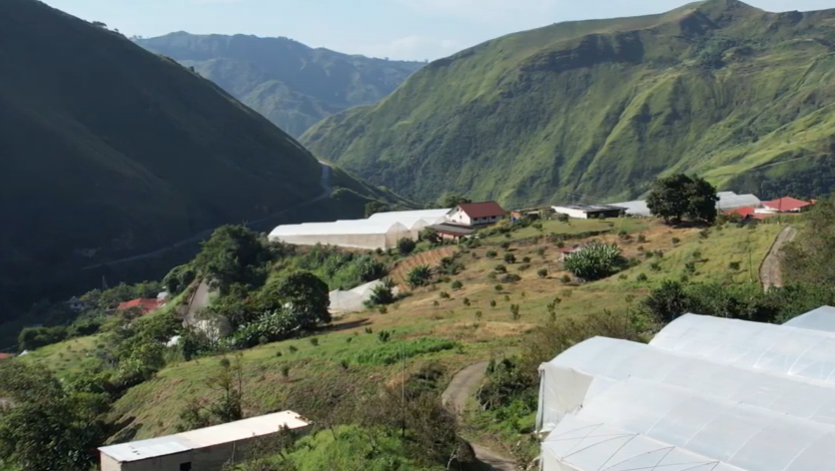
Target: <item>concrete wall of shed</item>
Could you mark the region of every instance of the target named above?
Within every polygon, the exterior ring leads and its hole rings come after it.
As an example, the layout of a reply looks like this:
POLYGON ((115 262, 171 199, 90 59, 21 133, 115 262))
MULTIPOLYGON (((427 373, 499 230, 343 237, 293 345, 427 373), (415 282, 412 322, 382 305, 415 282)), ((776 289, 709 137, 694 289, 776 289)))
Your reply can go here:
POLYGON ((216 445, 186 452, 130 462, 120 463, 105 455, 101 454, 101 471, 180 471, 183 464, 191 462, 191 471, 221 471, 224 465, 231 460, 240 461, 244 458, 244 446, 251 440, 244 440, 237 442, 216 445))

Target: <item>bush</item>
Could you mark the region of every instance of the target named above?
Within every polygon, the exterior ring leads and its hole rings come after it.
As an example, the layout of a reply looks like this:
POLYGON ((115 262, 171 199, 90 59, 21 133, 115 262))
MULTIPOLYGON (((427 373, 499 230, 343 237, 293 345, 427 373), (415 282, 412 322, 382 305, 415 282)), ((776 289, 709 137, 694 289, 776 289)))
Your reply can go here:
POLYGON ((502 285, 500 284, 498 284, 494 286, 494 290, 497 292, 501 292, 504 289, 502 285))
POLYGON ((463 285, 462 281, 456 280, 451 283, 451 288, 454 290, 458 290, 462 289, 463 285))
POLYGON ((570 276, 566 274, 564 274, 563 276, 562 274, 561 281, 565 284, 567 284, 571 282, 572 280, 570 276))
POLYGON ((471 303, 470 299, 465 297, 462 302, 466 306, 470 306, 471 304, 471 303))
POLYGON ((450 297, 449 293, 448 293, 445 291, 440 291, 439 293, 439 297, 443 299, 449 299, 450 297))
POLYGON ((415 250, 416 246, 415 241, 410 238, 402 238, 397 242, 397 246, 399 254, 403 256, 411 254, 415 250))
POLYGON ((562 214, 562 213, 557 215, 557 220, 560 222, 568 222, 569 220, 569 216, 566 214, 562 214))
POLYGON ((686 262, 685 265, 685 272, 690 275, 695 274, 696 270, 696 268, 695 263, 691 261, 692 262, 686 262))
POLYGON ((654 271, 660 271, 661 269, 660 263, 656 262, 654 262, 650 264, 650 269, 654 271))
POLYGON ((520 306, 516 304, 512 304, 510 307, 511 312, 511 316, 513 320, 518 320, 520 317, 520 306))
POLYGON ((504 241, 506 242, 502 242, 500 245, 501 248, 507 250, 510 248, 511 244, 509 241, 504 241))
POLYGON ((548 270, 544 268, 537 270, 537 275, 541 278, 546 278, 548 275, 548 270))
POLYGON ((430 283, 432 276, 431 269, 426 265, 419 265, 410 270, 407 276, 407 282, 412 289, 428 285, 430 283))
POLYGON ((495 300, 491 300, 489 304, 490 304, 490 306, 494 308, 495 306, 496 308, 497 302, 495 300))
POLYGON ((729 269, 734 271, 738 271, 739 270, 741 265, 739 261, 733 261, 729 263, 729 269))
POLYGON ((541 256, 539 257, 544 257, 546 252, 546 247, 539 247, 536 251, 537 255, 541 256))
POLYGON ((497 257, 497 252, 493 250, 490 250, 486 252, 485 256, 488 258, 492 259, 497 257))
POLYGON ((646 238, 645 235, 641 234, 639 234, 637 238, 637 242, 641 243, 645 243, 646 242, 646 238))
POLYGON ((513 283, 517 282, 521 280, 521 277, 518 275, 510 273, 508 273, 499 278, 499 282, 500 281, 504 283, 513 283))
POLYGON ((499 264, 494 267, 494 271, 498 273, 506 273, 507 271, 506 266, 502 264, 499 264))
POLYGON ((524 256, 522 260, 523 263, 531 263, 531 258, 527 256, 524 256))
POLYGON ((710 233, 708 229, 702 229, 699 233, 699 237, 702 239, 708 239, 710 233))
POLYGON ((319 345, 319 339, 315 337, 313 337, 309 339, 310 344, 315 347, 319 345))
POLYGON ((391 304, 396 300, 393 291, 394 283, 388 279, 384 279, 381 283, 373 287, 369 300, 372 305, 377 305, 382 306, 391 304))
POLYGON ((528 263, 523 263, 518 266, 517 270, 521 272, 521 271, 525 271, 529 269, 530 269, 531 265, 528 263))
POLYGON ((642 273, 640 273, 636 278, 636 280, 640 282, 644 282, 648 281, 648 278, 646 274, 642 273))
POLYGON ((465 269, 464 265, 460 262, 451 257, 445 257, 441 259, 440 268, 441 273, 448 275, 455 275, 461 272, 465 269))
POLYGON ((504 262, 508 264, 512 264, 516 262, 516 260, 515 256, 511 253, 508 253, 504 255, 504 262))
POLYGON ((582 250, 568 255, 565 259, 564 264, 565 268, 576 276, 588 281, 597 280, 609 276, 618 270, 622 266, 625 261, 621 254, 620 248, 615 244, 605 244, 596 242, 591 244, 582 250))

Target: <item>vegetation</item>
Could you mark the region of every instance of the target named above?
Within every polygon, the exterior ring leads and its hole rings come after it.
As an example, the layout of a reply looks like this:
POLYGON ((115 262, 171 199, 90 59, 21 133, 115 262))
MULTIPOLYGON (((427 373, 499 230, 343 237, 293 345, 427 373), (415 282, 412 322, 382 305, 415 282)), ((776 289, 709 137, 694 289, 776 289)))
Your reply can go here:
POLYGON ((643 195, 660 173, 696 172, 716 186, 771 197, 788 193, 809 197, 830 192, 835 184, 832 139, 835 119, 828 110, 835 101, 835 92, 826 87, 834 71, 826 38, 835 34, 829 13, 767 13, 737 1, 716 0, 690 4, 667 13, 638 17, 562 23, 498 38, 433 62, 414 74, 386 101, 341 113, 316 124, 300 138, 311 151, 342 164, 364 178, 419 201, 433 201, 435 187, 464 192, 475 200, 496 199, 508 205, 560 203, 579 193, 591 201, 622 201, 643 195), (508 164, 524 159, 526 166, 507 173, 508 164))
POLYGON ((717 215, 716 204, 718 200, 715 188, 702 178, 693 178, 683 174, 677 174, 660 178, 653 183, 652 188, 647 198, 647 205, 653 215, 661 218, 670 223, 680 224, 684 216, 695 222, 711 224, 715 221, 717 215))
MULTIPOLYGON (((204 79, 172 61, 144 50, 119 34, 62 13, 39 1, 9 0, 0 4, 0 30, 17 39, 3 53, 8 73, 0 89, 4 142, 0 206, 5 221, 0 241, 0 321, 23 314, 32 302, 47 296, 56 302, 102 284, 102 277, 126 281, 162 276, 167 269, 189 258, 209 230, 230 222, 265 220, 268 225, 300 218, 293 208, 323 195, 322 169, 316 158, 281 130, 204 79), (49 34, 40 34, 25 25, 41 24, 49 34), (38 64, 50 64, 50 74, 43 74, 38 64), (156 257, 135 260, 130 257, 150 253, 156 257), (96 51, 85 56, 71 53, 80 50, 96 51), (127 258, 132 262, 112 263, 127 258)), ((305 207, 305 215, 359 217, 369 199, 386 199, 385 192, 369 188, 349 175, 334 168, 331 183, 346 190, 305 207)))
POLYGON ((819 201, 806 216, 806 223, 795 240, 785 246, 782 261, 782 268, 784 272, 783 278, 811 284, 835 285, 835 267, 829 262, 835 254, 835 196, 819 201))
POLYGON ((615 244, 604 244, 599 242, 590 244, 579 251, 569 254, 563 262, 566 269, 570 271, 576 276, 588 281, 592 281, 607 277, 616 272, 624 263, 624 259, 621 254, 621 249, 615 244))
POLYGON ((407 282, 412 289, 427 285, 431 282, 432 274, 431 269, 426 265, 419 265, 410 270, 407 276, 407 282))
POLYGON ((311 126, 326 117, 355 106, 374 103, 387 96, 412 73, 425 65, 421 62, 395 61, 344 54, 328 50, 314 49, 288 38, 260 38, 252 36, 198 35, 179 32, 159 37, 135 40, 137 44, 151 51, 173 58, 219 86, 248 106, 257 111, 294 137, 298 137, 311 126))

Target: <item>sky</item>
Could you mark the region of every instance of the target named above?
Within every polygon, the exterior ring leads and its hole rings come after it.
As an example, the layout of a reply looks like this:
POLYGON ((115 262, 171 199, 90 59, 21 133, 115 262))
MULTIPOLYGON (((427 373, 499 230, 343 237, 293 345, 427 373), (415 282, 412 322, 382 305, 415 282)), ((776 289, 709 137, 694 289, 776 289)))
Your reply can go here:
MULTIPOLYGON (((300 0, 44 0, 49 5, 86 20, 103 22, 129 36, 154 37, 177 31, 185 31, 195 34, 249 34, 265 37, 286 36, 312 47, 323 47, 345 53, 405 60, 434 60, 499 36, 564 21, 641 15, 664 12, 686 4, 687 0, 300 0)), ((769 11, 817 10, 835 7, 832 0, 750 0, 745 2, 769 11)))

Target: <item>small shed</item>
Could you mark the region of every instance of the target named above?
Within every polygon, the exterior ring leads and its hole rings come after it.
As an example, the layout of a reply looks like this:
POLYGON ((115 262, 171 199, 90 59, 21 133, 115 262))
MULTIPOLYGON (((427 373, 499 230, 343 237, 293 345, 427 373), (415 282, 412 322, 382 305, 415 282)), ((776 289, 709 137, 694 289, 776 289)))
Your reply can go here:
POLYGON ((572 218, 579 219, 600 219, 618 217, 626 213, 627 208, 618 206, 608 205, 569 205, 567 206, 553 206, 554 211, 559 214, 564 214, 572 218))
POLYGON ((231 458, 240 458, 242 451, 248 443, 257 438, 277 433, 284 427, 292 430, 305 428, 310 425, 308 421, 292 411, 279 412, 163 437, 108 446, 99 448, 101 471, 219 471, 231 458))

